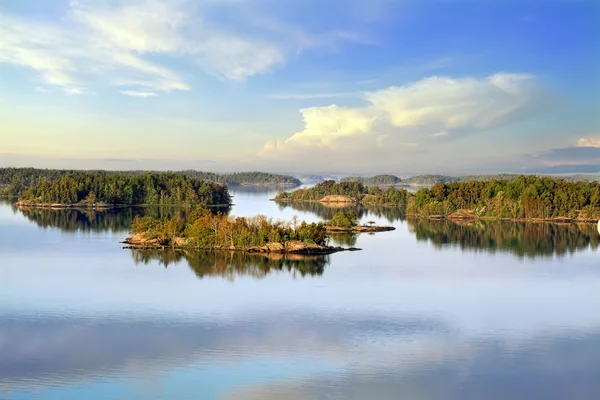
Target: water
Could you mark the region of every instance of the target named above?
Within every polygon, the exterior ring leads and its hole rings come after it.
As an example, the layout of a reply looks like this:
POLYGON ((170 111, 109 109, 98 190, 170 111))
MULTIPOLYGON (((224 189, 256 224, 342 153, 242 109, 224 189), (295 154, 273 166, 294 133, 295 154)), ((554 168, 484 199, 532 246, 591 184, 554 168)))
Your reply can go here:
MULTIPOLYGON (((401 214, 384 210, 360 211, 362 220, 397 226, 397 230, 373 235, 336 237, 336 241, 362 247, 362 252, 339 253, 326 257, 276 259, 225 254, 140 253, 122 249, 118 242, 125 237, 133 212, 19 211, 5 203, 0 205, 0 400, 35 399, 447 399, 600 399, 600 287, 599 238, 595 225, 487 224, 456 225, 440 222, 406 220, 401 214)), ((332 211, 319 206, 281 207, 267 200, 276 193, 265 191, 237 192, 232 214, 248 216, 260 213, 276 218, 318 221, 332 211)), ((143 210, 154 215, 183 211, 143 210)))

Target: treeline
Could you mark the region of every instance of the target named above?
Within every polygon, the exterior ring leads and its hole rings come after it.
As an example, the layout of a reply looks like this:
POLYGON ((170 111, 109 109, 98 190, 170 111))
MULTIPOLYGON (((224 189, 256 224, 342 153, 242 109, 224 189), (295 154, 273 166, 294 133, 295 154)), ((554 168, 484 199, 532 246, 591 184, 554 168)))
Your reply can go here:
MULTIPOLYGON (((67 170, 41 169, 29 168, 0 168, 0 196, 12 196, 16 197, 20 196, 28 189, 41 183, 43 180, 53 182, 67 175, 82 176, 100 174, 106 176, 116 175, 119 176, 132 176, 145 175, 149 173, 160 174, 165 172, 141 171, 129 171, 67 170)), ((296 186, 302 185, 300 181, 292 176, 266 173, 260 172, 246 172, 226 174, 219 174, 215 173, 190 170, 178 172, 167 172, 173 174, 182 175, 190 178, 217 183, 231 185, 250 185, 273 186, 277 185, 296 186)))
POLYGON ((314 256, 274 254, 249 254, 241 252, 194 251, 173 250, 160 251, 132 250, 132 256, 135 263, 141 265, 147 265, 156 262, 166 267, 185 261, 199 279, 214 277, 220 277, 232 281, 237 277, 251 277, 255 279, 263 279, 272 273, 285 272, 295 277, 318 276, 322 275, 329 262, 329 256, 314 256))
POLYGON ((325 197, 330 195, 345 196, 357 203, 374 207, 381 206, 398 207, 402 208, 406 207, 408 199, 410 195, 407 190, 388 187, 385 191, 376 186, 373 187, 367 186, 359 182, 351 182, 347 181, 339 182, 328 180, 309 188, 296 190, 292 192, 281 192, 273 199, 278 202, 302 202, 319 201, 325 197))
POLYGON ((421 189, 408 201, 407 214, 424 216, 448 216, 458 210, 470 210, 476 217, 484 217, 514 219, 540 219, 567 218, 577 220, 595 220, 600 218, 600 183, 587 181, 569 182, 562 179, 554 179, 547 177, 521 176, 513 180, 501 180, 477 181, 443 184, 438 182, 430 189, 421 189))
POLYGON ((570 181, 548 177, 528 176, 519 176, 512 180, 499 180, 495 179, 463 182, 443 183, 436 183, 433 187, 421 189, 414 194, 400 188, 389 187, 385 190, 375 186, 367 186, 359 182, 344 182, 326 181, 311 188, 279 193, 274 200, 281 204, 299 202, 317 202, 326 196, 335 195, 348 197, 357 204, 368 207, 396 207, 407 214, 428 217, 447 217, 456 212, 468 211, 462 214, 472 218, 523 219, 567 219, 585 221, 600 220, 600 183, 596 181, 570 181))
POLYGON ((382 185, 394 185, 402 182, 402 179, 396 176, 384 174, 385 175, 378 175, 371 177, 346 177, 339 180, 342 182, 358 182, 369 186, 382 185))
POLYGON ((600 246, 600 238, 595 226, 588 224, 561 224, 493 221, 477 221, 467 224, 459 224, 449 221, 434 221, 416 218, 408 220, 409 228, 415 234, 418 241, 426 241, 441 249, 448 246, 456 246, 463 250, 468 250, 476 252, 506 252, 522 258, 528 258, 532 259, 542 257, 563 256, 590 249, 597 250, 600 246))
POLYGON ((187 222, 178 217, 170 219, 159 220, 148 216, 134 218, 131 228, 131 234, 140 235, 146 240, 156 240, 161 246, 172 246, 176 245, 204 249, 226 248, 241 250, 264 246, 269 243, 279 243, 283 244, 293 241, 300 241, 306 243, 312 243, 322 246, 327 245, 326 226, 322 223, 299 223, 296 219, 291 222, 275 221, 264 216, 258 216, 250 218, 236 217, 229 217, 219 213, 215 214, 204 207, 198 207, 189 214, 187 222))
POLYGON ((67 174, 52 181, 42 179, 35 185, 24 191, 19 200, 22 203, 34 205, 39 204, 84 205, 102 204, 111 205, 190 205, 194 204, 215 205, 227 205, 232 202, 226 186, 211 182, 202 181, 179 174, 167 173, 123 174, 97 172, 84 174, 78 173, 67 174))
POLYGON ((189 170, 180 172, 183 174, 190 177, 234 186, 239 185, 251 185, 270 186, 283 185, 296 187, 301 185, 301 181, 289 175, 274 174, 261 172, 242 172, 226 174, 221 174, 189 170))

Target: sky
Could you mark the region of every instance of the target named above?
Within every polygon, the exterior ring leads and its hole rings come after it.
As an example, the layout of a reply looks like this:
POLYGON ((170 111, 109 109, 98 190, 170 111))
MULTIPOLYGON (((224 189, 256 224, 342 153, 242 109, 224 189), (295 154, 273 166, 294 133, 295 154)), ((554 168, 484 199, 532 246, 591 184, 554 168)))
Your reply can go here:
POLYGON ((0 5, 0 166, 59 168, 76 168, 235 171, 377 173, 550 172, 600 172, 600 2, 593 0, 94 0, 1 0, 0 5))

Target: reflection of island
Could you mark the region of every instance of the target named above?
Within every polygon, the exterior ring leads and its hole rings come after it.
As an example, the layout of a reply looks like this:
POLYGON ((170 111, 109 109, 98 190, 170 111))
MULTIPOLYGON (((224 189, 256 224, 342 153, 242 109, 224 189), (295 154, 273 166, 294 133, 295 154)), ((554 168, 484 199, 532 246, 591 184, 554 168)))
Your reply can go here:
POLYGON ((372 217, 383 218, 390 222, 400 221, 405 219, 405 214, 403 210, 399 208, 379 207, 366 207, 354 204, 340 203, 325 204, 318 202, 287 202, 282 203, 277 203, 280 209, 283 210, 288 207, 294 210, 304 212, 310 212, 325 220, 331 220, 336 213, 340 211, 354 211, 359 219, 372 217))
MULTIPOLYGON (((25 218, 43 228, 57 228, 64 232, 127 232, 132 224, 133 219, 136 215, 143 216, 150 216, 157 219, 171 218, 175 216, 185 218, 189 212, 189 208, 179 207, 143 207, 116 209, 99 210, 87 209, 55 209, 41 208, 13 207, 13 211, 20 211, 25 218)), ((224 213, 230 212, 228 207, 214 209, 217 211, 224 213)))
POLYGON ((495 252, 509 252, 521 257, 534 258, 540 256, 550 257, 554 255, 561 256, 590 248, 597 250, 600 243, 600 237, 594 225, 586 224, 566 224, 482 221, 459 223, 441 220, 435 221, 424 219, 408 219, 409 228, 416 236, 417 240, 432 242, 436 248, 448 245, 456 245, 464 250, 495 252))
POLYGON ((240 252, 210 251, 193 251, 177 250, 155 251, 132 250, 132 256, 135 264, 148 264, 155 261, 166 267, 185 261, 194 272, 198 278, 217 276, 232 280, 237 276, 247 276, 259 279, 263 278, 273 272, 286 271, 295 276, 321 276, 329 262, 329 256, 311 256, 288 254, 267 253, 261 254, 251 254, 240 252))

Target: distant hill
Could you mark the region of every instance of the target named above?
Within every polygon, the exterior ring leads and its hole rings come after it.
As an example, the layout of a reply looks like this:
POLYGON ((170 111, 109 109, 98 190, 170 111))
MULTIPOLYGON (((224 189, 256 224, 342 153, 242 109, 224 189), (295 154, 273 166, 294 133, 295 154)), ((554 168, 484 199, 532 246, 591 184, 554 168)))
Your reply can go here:
POLYGON ((394 185, 399 183, 402 181, 399 177, 392 175, 378 175, 371 177, 350 177, 342 178, 340 182, 357 182, 361 183, 365 185, 373 186, 380 185, 394 185))
MULTIPOLYGON (((371 177, 348 177, 341 180, 343 182, 358 182, 368 186, 373 186, 402 185, 406 186, 410 185, 419 186, 432 186, 437 183, 452 183, 474 181, 485 181, 493 179, 500 180, 513 180, 519 177, 521 174, 500 174, 478 175, 465 175, 461 176, 439 175, 431 174, 429 175, 418 175, 403 179, 393 175, 378 175, 371 177)), ((568 181, 600 181, 600 174, 593 175, 591 174, 577 174, 575 175, 567 175, 555 176, 568 181)), ((552 174, 543 174, 547 176, 552 174)))

